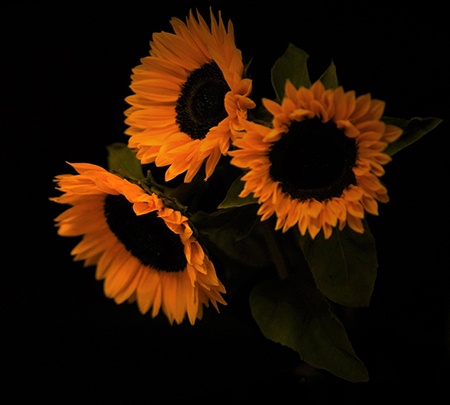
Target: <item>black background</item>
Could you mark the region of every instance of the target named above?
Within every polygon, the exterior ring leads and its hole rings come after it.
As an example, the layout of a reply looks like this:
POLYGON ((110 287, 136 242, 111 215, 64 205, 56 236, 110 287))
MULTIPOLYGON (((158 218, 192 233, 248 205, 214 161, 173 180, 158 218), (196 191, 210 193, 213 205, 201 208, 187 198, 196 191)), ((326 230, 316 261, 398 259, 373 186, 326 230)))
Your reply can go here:
POLYGON ((72 262, 70 251, 76 240, 58 237, 52 220, 62 209, 47 199, 55 195, 53 176, 69 172, 66 161, 106 165, 106 144, 126 141, 123 111, 127 108, 124 98, 130 94, 130 71, 148 51, 152 32, 171 31, 169 21, 172 15, 184 19, 189 9, 197 7, 207 18, 209 3, 190 1, 154 2, 62 3, 19 2, 1 6, 1 51, 2 217, 2 282, 3 312, 2 397, 17 402, 23 400, 53 403, 124 400, 128 403, 163 403, 183 399, 214 401, 276 399, 276 403, 320 404, 343 399, 344 403, 370 403, 389 398, 414 399, 424 395, 431 401, 450 381, 448 373, 449 336, 448 332, 449 276, 448 256, 449 202, 449 142, 448 25, 444 8, 427 1, 418 7, 362 2, 358 6, 339 2, 328 5, 306 2, 252 2, 210 1, 215 10, 221 9, 224 20, 233 20, 237 45, 247 61, 252 58, 254 98, 271 97, 270 67, 291 42, 308 52, 311 79, 316 80, 333 59, 343 88, 386 101, 385 115, 407 119, 418 116, 444 118, 444 122, 421 140, 393 157, 383 178, 392 201, 381 206, 380 217, 370 217, 370 224, 377 241, 380 268, 371 306, 356 311, 356 322, 349 333, 356 352, 368 367, 370 383, 352 384, 324 373, 304 381, 290 373, 299 360, 295 352, 265 339, 249 319, 245 302, 231 303, 218 314, 211 308, 197 325, 169 326, 164 317, 141 316, 135 305, 118 305, 103 296, 102 283, 94 280, 94 270, 72 262))

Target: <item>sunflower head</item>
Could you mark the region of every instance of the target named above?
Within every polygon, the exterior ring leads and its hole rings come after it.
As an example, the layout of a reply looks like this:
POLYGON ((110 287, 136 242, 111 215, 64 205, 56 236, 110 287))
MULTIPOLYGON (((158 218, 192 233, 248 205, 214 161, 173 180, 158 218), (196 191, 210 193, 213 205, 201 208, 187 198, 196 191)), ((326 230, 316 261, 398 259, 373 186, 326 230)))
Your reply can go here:
POLYGON ((118 303, 136 303, 141 314, 164 315, 172 325, 188 319, 191 325, 202 318, 205 307, 224 305, 225 288, 219 278, 206 246, 221 266, 231 295, 243 293, 250 314, 265 337, 293 349, 318 367, 353 382, 368 381, 368 374, 347 338, 335 306, 357 308, 369 305, 376 280, 378 264, 375 240, 365 220, 367 214, 378 215, 378 204, 390 200, 381 179, 393 154, 416 141, 442 121, 434 118, 405 120, 383 116, 385 103, 366 94, 359 96, 339 85, 334 64, 330 65, 317 81, 311 82, 307 66, 308 54, 291 43, 271 68, 271 82, 275 95, 274 99, 263 98, 260 108, 252 112, 256 105, 251 98, 252 82, 236 45, 231 20, 227 24, 210 10, 209 21, 191 10, 184 22, 174 16, 170 21, 173 31, 153 33, 148 54, 133 70, 125 117, 127 144, 116 143, 108 146, 108 170, 93 164, 73 163, 76 173, 56 176, 57 189, 62 194, 49 200, 70 206, 54 219, 59 236, 78 237, 78 242, 71 252, 74 259, 94 268, 96 278, 103 281, 104 294, 118 303), (324 327, 330 332, 311 349, 310 337, 316 338, 324 327), (337 349, 347 356, 333 356, 337 349), (161 172, 165 181, 157 180, 161 172))
POLYGON ((388 202, 387 190, 379 179, 384 173, 383 166, 392 159, 384 152, 388 144, 396 140, 403 133, 400 128, 384 123, 381 118, 386 103, 371 98, 369 94, 357 97, 354 91, 345 92, 343 88, 326 89, 320 80, 308 87, 296 87, 287 79, 283 100, 279 103, 263 98, 263 104, 272 117, 271 126, 248 121, 242 122, 246 132, 245 136, 233 142, 237 149, 228 153, 232 156, 231 163, 247 171, 243 176, 244 186, 240 196, 245 197, 252 193, 257 198, 260 205, 258 213, 263 221, 274 214, 277 218, 276 227, 284 232, 296 224, 303 236, 307 231, 313 239, 322 229, 328 239, 335 227, 342 229, 347 225, 356 232, 364 232, 362 220, 366 213, 378 215, 378 202, 388 202))
POLYGON ((150 311, 153 317, 162 311, 171 323, 180 323, 187 317, 192 325, 203 316, 203 307, 212 303, 218 311, 218 303, 227 304, 220 295, 226 291, 216 274, 214 265, 195 236, 188 219, 181 212, 166 206, 163 199, 153 193, 149 194, 139 186, 96 165, 77 163, 72 165, 78 174, 59 175, 54 179, 63 195, 50 199, 55 202, 72 206, 55 219, 59 234, 63 236, 82 236, 81 240, 71 252, 75 261, 84 261, 85 266, 96 266, 96 279, 104 280, 104 294, 119 304, 125 301, 136 301, 141 314, 150 311))
POLYGON ((149 56, 143 58, 140 64, 133 69, 130 86, 134 93, 125 99, 131 106, 125 111, 127 128, 125 133, 130 136, 128 146, 136 151, 138 159, 144 164, 153 162, 158 166, 168 166, 165 175, 166 182, 185 172, 184 182, 190 182, 204 163, 206 180, 211 176, 221 156, 226 155, 232 141, 242 133, 241 121, 247 117, 247 110, 256 106, 250 98, 252 83, 250 79, 244 77, 244 68, 241 52, 235 46, 233 25, 230 20, 226 27, 219 12, 217 19, 210 9, 210 23, 209 25, 197 10, 196 17, 191 10, 185 22, 175 17, 170 20, 174 33, 162 32, 154 33, 150 45, 149 56))

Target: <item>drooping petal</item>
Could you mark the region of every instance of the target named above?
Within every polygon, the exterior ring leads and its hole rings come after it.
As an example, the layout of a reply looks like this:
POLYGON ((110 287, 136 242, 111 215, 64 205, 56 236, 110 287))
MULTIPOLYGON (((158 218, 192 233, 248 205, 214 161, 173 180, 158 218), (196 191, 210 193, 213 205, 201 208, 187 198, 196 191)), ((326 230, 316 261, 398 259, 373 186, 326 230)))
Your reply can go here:
POLYGON ((71 205, 68 209, 54 219, 59 234, 63 236, 82 236, 81 240, 71 252, 75 260, 83 261, 85 266, 96 266, 96 280, 104 280, 104 293, 118 304, 136 301, 140 312, 144 314, 151 310, 153 318, 162 311, 171 323, 180 323, 187 317, 191 324, 202 317, 203 307, 211 302, 216 309, 218 303, 227 305, 220 294, 227 292, 217 277, 214 266, 193 234, 187 218, 181 212, 166 206, 163 200, 155 194, 149 194, 137 185, 94 165, 71 164, 78 174, 56 176, 57 189, 62 195, 49 199, 57 203, 71 205), (194 299, 201 292, 203 300, 194 299))

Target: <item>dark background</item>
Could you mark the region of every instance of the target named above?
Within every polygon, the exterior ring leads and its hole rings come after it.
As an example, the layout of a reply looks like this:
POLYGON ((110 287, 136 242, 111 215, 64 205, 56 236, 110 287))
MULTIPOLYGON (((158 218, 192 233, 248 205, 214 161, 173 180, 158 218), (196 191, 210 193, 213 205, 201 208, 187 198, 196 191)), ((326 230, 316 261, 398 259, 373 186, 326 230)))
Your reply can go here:
POLYGON ((449 295, 448 239, 449 220, 449 143, 448 24, 444 8, 430 2, 408 7, 375 3, 322 5, 308 2, 253 2, 211 1, 215 11, 221 9, 224 20, 233 20, 236 42, 247 61, 253 57, 254 98, 272 97, 269 79, 271 66, 291 42, 308 52, 311 79, 316 80, 333 59, 343 88, 386 101, 385 115, 407 119, 418 116, 443 118, 445 122, 416 143, 395 156, 383 178, 392 201, 381 206, 380 217, 370 217, 371 230, 376 237, 380 267, 371 306, 355 311, 355 322, 349 332, 355 351, 367 366, 371 379, 369 383, 353 384, 323 373, 304 379, 291 373, 300 360, 291 350, 266 340, 249 318, 245 303, 233 301, 218 314, 210 308, 196 325, 170 326, 164 317, 141 316, 135 305, 118 305, 103 296, 102 283, 94 280, 94 270, 72 262, 70 252, 77 240, 58 237, 52 220, 62 209, 47 199, 55 195, 53 176, 68 172, 66 161, 106 165, 106 144, 126 141, 123 111, 127 108, 124 98, 130 94, 130 72, 148 52, 152 32, 171 31, 169 20, 174 15, 184 20, 190 7, 197 7, 208 18, 208 3, 192 1, 153 2, 63 3, 18 2, 1 6, 1 55, 2 213, 2 331, 3 340, 1 396, 14 402, 39 400, 49 403, 125 400, 129 403, 163 403, 184 399, 215 401, 276 399, 276 403, 320 404, 342 399, 346 403, 370 403, 389 398, 407 400, 424 396, 431 402, 440 390, 447 396, 449 341, 448 315, 449 295))

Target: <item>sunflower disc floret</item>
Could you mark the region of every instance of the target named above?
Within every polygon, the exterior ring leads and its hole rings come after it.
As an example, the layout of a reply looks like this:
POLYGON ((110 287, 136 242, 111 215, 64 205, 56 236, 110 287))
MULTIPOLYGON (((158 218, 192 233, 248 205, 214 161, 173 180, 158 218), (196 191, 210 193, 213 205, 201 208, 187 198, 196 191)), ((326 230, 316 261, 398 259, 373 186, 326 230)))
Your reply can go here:
POLYGON ((363 219, 366 213, 378 215, 378 202, 385 203, 389 200, 386 187, 378 179, 385 173, 384 166, 392 159, 384 151, 388 144, 398 139, 403 132, 400 128, 385 123, 381 120, 385 105, 383 101, 372 99, 369 94, 357 97, 354 91, 345 92, 343 88, 328 89, 318 80, 309 88, 303 87, 297 88, 288 80, 285 87, 285 95, 281 104, 269 99, 263 99, 263 106, 273 115, 271 126, 249 121, 241 122, 246 132, 245 136, 234 141, 235 150, 229 152, 232 164, 245 170, 243 177, 244 186, 240 196, 244 197, 253 194, 260 204, 258 213, 263 221, 275 214, 277 218, 276 227, 284 232, 296 225, 303 236, 307 231, 313 239, 322 230, 326 239, 330 237, 335 226, 341 230, 347 225, 359 234, 364 232, 363 219))
POLYGON ((159 196, 145 192, 141 187, 96 165, 84 163, 71 164, 78 174, 62 174, 54 179, 63 195, 50 199, 55 202, 72 206, 54 219, 60 236, 83 237, 71 252, 75 261, 84 261, 85 266, 96 266, 96 279, 104 281, 104 294, 119 304, 126 301, 136 302, 141 313, 151 312, 152 318, 162 311, 171 323, 180 323, 187 317, 192 325, 203 316, 203 308, 211 303, 218 311, 218 304, 226 304, 221 294, 226 292, 216 273, 214 265, 196 238, 187 218, 181 212, 166 206, 159 196))
POLYGON ((253 108, 256 104, 249 98, 253 84, 249 78, 244 78, 244 68, 241 52, 235 47, 234 30, 231 21, 225 26, 220 14, 217 19, 210 11, 210 27, 198 11, 196 17, 191 10, 185 23, 174 16, 170 22, 175 33, 162 32, 153 34, 150 50, 150 55, 141 59, 141 64, 133 68, 131 87, 134 93, 125 99, 131 106, 125 111, 127 128, 124 132, 130 136, 128 146, 135 150, 138 158, 143 164, 154 163, 159 167, 168 166, 164 178, 168 181, 185 172, 184 182, 190 182, 205 163, 205 181, 211 176, 221 156, 226 155, 232 141, 242 134, 241 120, 247 118, 247 110, 253 108))

